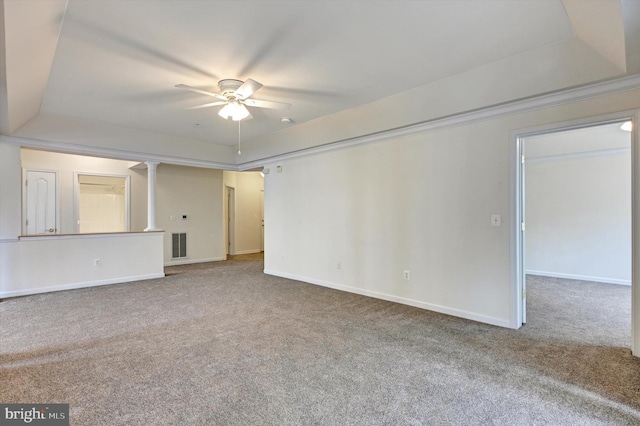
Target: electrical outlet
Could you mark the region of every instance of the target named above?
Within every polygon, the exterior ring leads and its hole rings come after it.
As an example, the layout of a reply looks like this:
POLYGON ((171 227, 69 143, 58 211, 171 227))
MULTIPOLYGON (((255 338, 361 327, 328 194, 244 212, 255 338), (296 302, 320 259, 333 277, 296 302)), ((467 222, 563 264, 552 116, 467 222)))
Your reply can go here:
POLYGON ((93 261, 94 266, 99 267, 101 266, 101 259, 99 258, 94 259, 94 263, 93 261))
POLYGON ((408 270, 404 270, 403 275, 404 280, 410 280, 410 271, 408 270))
POLYGON ((283 262, 287 259, 285 259, 285 256, 286 255, 282 254, 282 260, 283 262))
POLYGON ((342 264, 339 260, 337 263, 337 269, 340 270, 342 269, 342 264))

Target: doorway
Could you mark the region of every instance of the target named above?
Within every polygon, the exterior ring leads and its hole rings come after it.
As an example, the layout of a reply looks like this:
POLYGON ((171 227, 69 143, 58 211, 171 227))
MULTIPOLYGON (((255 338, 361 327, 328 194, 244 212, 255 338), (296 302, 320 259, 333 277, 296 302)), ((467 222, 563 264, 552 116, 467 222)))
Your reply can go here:
POLYGON ((227 201, 226 205, 227 217, 227 242, 226 255, 233 255, 236 253, 235 242, 235 222, 236 218, 235 205, 235 188, 228 186, 226 188, 227 201))
POLYGON ((240 172, 230 171, 224 171, 223 199, 223 220, 222 224, 223 234, 224 254, 228 256, 255 254, 263 252, 265 243, 264 232, 265 221, 264 216, 264 178, 258 171, 244 171, 240 172))
POLYGON ((125 175, 110 175, 75 172, 74 177, 75 201, 75 216, 76 232, 83 233, 126 232, 130 230, 129 193, 130 177, 125 175))
POLYGON ((632 286, 632 179, 633 171, 631 149, 633 144, 632 133, 620 128, 631 119, 613 120, 528 133, 517 137, 519 166, 517 176, 517 243, 517 304, 519 325, 527 322, 527 280, 538 283, 541 277, 552 278, 557 286, 566 283, 604 283, 632 286))

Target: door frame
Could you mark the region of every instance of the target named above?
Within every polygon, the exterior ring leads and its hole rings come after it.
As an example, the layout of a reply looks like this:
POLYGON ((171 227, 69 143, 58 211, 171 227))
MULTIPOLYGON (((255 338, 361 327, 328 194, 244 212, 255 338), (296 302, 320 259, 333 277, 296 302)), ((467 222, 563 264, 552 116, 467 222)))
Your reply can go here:
POLYGON ((511 327, 516 329, 521 327, 526 319, 526 291, 524 254, 524 246, 526 227, 524 233, 521 226, 525 219, 524 214, 524 165, 521 160, 524 153, 524 146, 523 139, 530 136, 595 126, 625 121, 632 121, 631 144, 631 178, 632 248, 631 246, 632 266, 631 284, 632 288, 632 304, 631 351, 636 356, 640 356, 640 182, 640 164, 640 133, 637 127, 640 122, 640 110, 634 110, 533 127, 511 130, 510 135, 511 166, 510 190, 511 194, 510 209, 510 216, 511 222, 510 237, 511 289, 510 293, 511 303, 511 327))
POLYGON ((260 234, 260 246, 261 252, 264 252, 265 241, 264 236, 264 193, 265 195, 264 189, 260 189, 260 213, 261 217, 260 234))
POLYGON ((26 222, 27 216, 27 174, 30 172, 36 172, 53 173, 55 176, 55 188, 56 192, 55 197, 55 231, 53 235, 60 233, 60 205, 59 172, 58 170, 31 168, 22 168, 22 208, 21 231, 23 235, 28 235, 26 222))
POLYGON ((225 232, 226 236, 225 241, 225 256, 235 254, 235 187, 227 185, 225 188, 225 201, 226 223, 225 232))

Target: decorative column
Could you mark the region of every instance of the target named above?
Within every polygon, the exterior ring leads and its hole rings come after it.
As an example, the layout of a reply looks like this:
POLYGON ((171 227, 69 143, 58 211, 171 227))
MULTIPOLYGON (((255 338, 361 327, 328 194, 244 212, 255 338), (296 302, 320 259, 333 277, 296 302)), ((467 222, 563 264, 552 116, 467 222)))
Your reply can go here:
POLYGON ((159 163, 160 162, 153 162, 150 161, 146 162, 148 173, 148 199, 147 214, 148 212, 147 227, 143 231, 156 231, 160 230, 156 224, 156 169, 159 163))

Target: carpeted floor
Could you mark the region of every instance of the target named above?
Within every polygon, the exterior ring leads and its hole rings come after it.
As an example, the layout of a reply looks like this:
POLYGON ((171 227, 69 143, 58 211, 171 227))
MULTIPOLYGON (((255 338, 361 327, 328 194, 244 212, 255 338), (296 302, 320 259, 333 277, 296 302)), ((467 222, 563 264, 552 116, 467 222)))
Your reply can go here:
POLYGON ((383 301, 261 274, 262 260, 252 256, 221 262, 167 268, 167 278, 16 298, 0 302, 0 402, 69 402, 71 425, 601 425, 640 425, 640 361, 630 354, 630 287, 533 277, 528 280, 529 323, 520 330, 507 330, 383 301))

